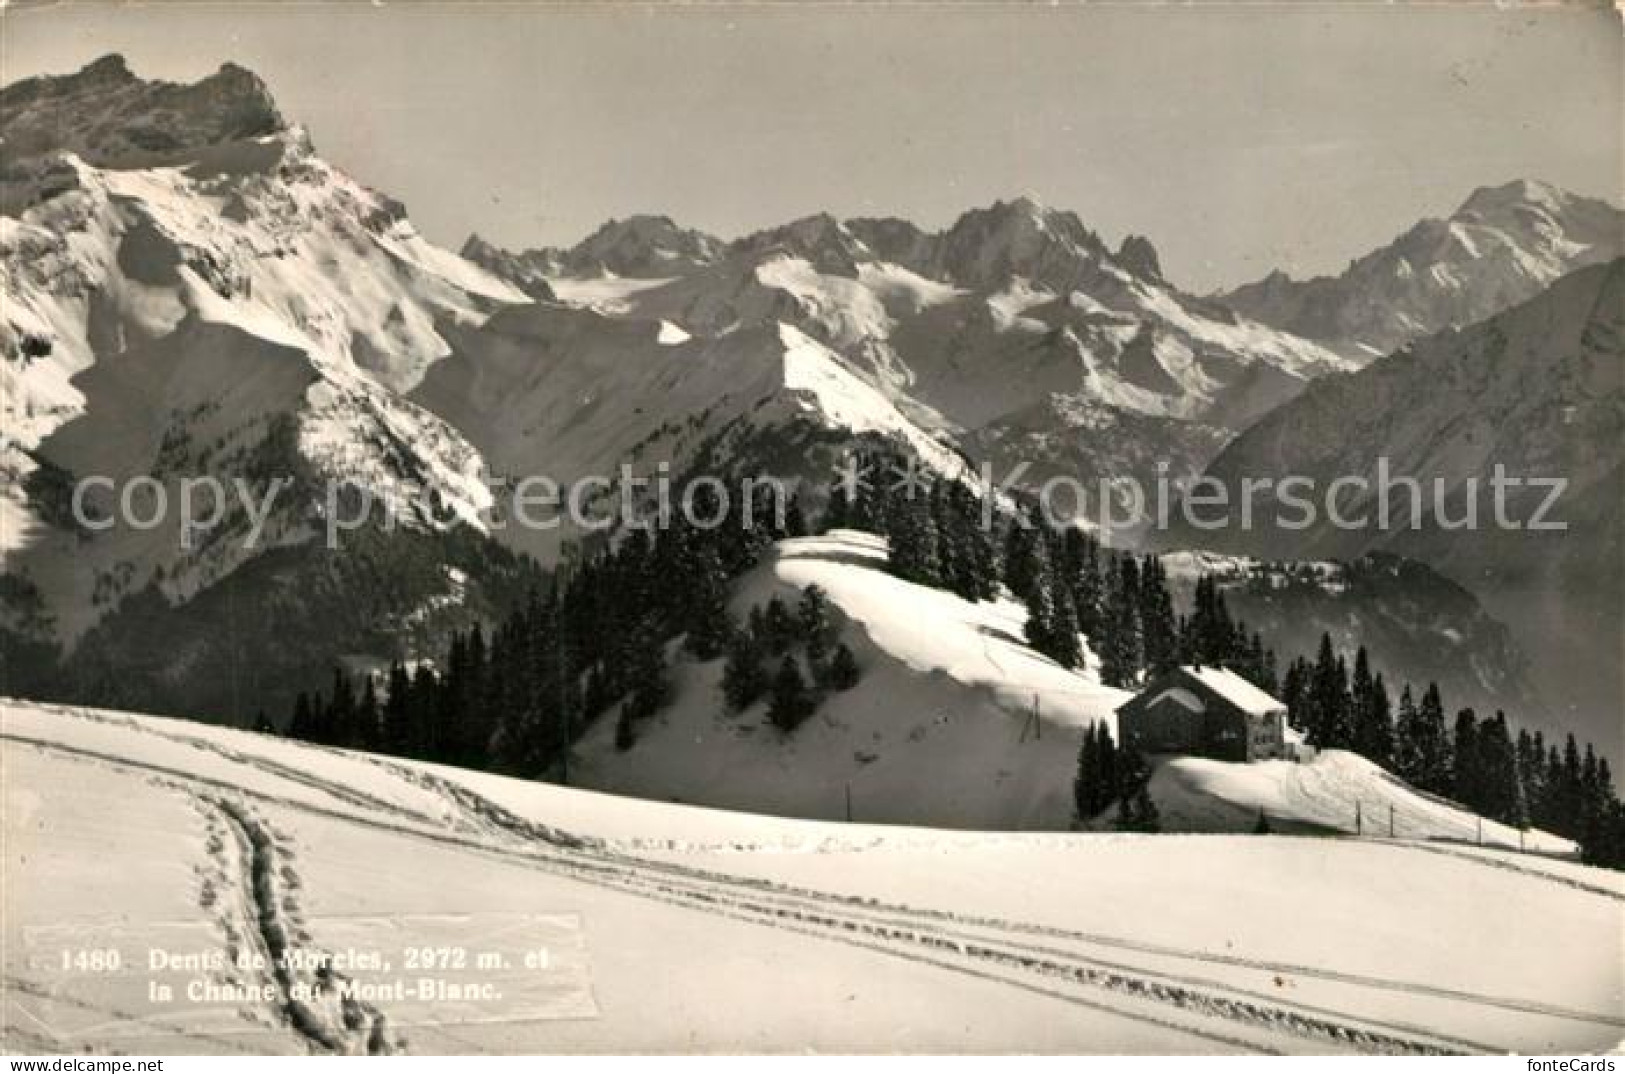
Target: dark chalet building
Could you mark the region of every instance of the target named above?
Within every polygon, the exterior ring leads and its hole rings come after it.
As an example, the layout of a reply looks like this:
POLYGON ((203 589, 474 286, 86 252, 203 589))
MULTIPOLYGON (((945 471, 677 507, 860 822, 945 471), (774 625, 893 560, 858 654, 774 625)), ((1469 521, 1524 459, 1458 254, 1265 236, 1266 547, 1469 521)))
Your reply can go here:
POLYGON ((1247 762, 1293 756, 1286 725, 1286 705, 1231 670, 1209 666, 1180 666, 1153 679, 1136 696, 1117 709, 1119 744, 1146 753, 1172 753, 1198 755, 1226 761, 1247 762))

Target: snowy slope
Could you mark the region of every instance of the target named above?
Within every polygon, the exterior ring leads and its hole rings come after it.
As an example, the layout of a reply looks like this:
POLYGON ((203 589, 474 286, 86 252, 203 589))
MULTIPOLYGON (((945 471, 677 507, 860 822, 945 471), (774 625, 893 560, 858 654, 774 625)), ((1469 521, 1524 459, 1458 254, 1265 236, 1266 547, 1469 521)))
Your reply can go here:
MULTIPOLYGON (((818 713, 786 737, 767 721, 765 700, 736 715, 726 710, 720 688, 721 660, 700 664, 673 648, 675 699, 669 707, 635 725, 637 742, 627 751, 617 750, 612 717, 591 726, 571 765, 576 783, 648 799, 828 820, 851 816, 860 821, 987 829, 1064 831, 1074 826, 1073 787, 1081 729, 1099 721, 1115 729, 1115 709, 1132 694, 1100 684, 1094 655, 1080 671, 1068 671, 1024 644, 1025 609, 1009 600, 971 604, 949 592, 908 583, 885 572, 885 541, 863 532, 839 531, 780 542, 773 557, 737 583, 730 607, 738 618, 777 595, 792 605, 807 584, 826 591, 864 674, 854 690, 828 695, 818 713)), ((1361 758, 1333 752, 1310 763, 1231 764, 1195 758, 1174 758, 1161 765, 1153 785, 1169 831, 1250 831, 1261 808, 1282 831, 1353 831, 1356 808, 1386 832, 1388 806, 1396 809, 1396 835, 1420 839, 1477 840, 1477 817, 1455 806, 1433 804, 1361 758)), ((1519 847, 1517 833, 1487 822, 1484 836, 1490 845, 1519 847)), ((1572 843, 1536 833, 1528 848, 1572 855, 1572 843)))
POLYGON ((789 821, 643 802, 324 749, 181 721, 0 701, 0 761, 5 771, 4 1047, 21 1052, 915 1051, 1120 1052, 1577 1052, 1609 1047, 1619 1038, 1621 974, 1612 943, 1625 890, 1617 875, 1545 859, 1404 842, 1207 836, 1009 835, 789 821), (326 994, 295 1008, 274 976, 255 970, 147 969, 148 951, 268 950, 290 937, 300 949, 388 959, 391 965, 339 967, 371 996, 347 1011, 326 994), (458 947, 503 958, 479 971, 402 972, 407 946, 458 947), (127 973, 64 972, 54 957, 63 943, 122 951, 127 973), (471 998, 393 994, 383 987, 402 977, 497 989, 471 998), (270 988, 250 998, 188 999, 184 987, 197 980, 270 988), (175 1003, 151 1004, 149 978, 177 988, 175 1003), (539 947, 551 954, 546 971, 517 971, 539 947), (1538 927, 1502 929, 1509 916, 1538 927))
POLYGON ((1467 809, 1414 790, 1365 758, 1343 751, 1325 751, 1306 763, 1273 760, 1244 766, 1194 757, 1167 758, 1157 765, 1150 788, 1165 824, 1177 831, 1250 831, 1261 811, 1281 831, 1354 833, 1357 827, 1367 835, 1438 840, 1533 851, 1568 856, 1575 854, 1573 842, 1535 830, 1524 835, 1503 824, 1478 818, 1467 809))
POLYGON ((849 788, 853 816, 864 821, 1010 830, 1066 830, 1073 814, 1071 783, 1082 728, 1095 721, 1113 722, 1113 710, 1129 695, 1100 684, 1094 671, 1071 672, 1024 646, 1025 610, 1011 601, 971 604, 945 591, 916 585, 886 574, 884 540, 853 531, 836 531, 827 536, 782 541, 775 557, 739 582, 731 605, 739 617, 776 595, 793 603, 808 584, 821 586, 845 621, 843 633, 864 672, 851 692, 830 694, 817 714, 786 738, 767 721, 765 700, 737 715, 724 710, 720 686, 721 661, 698 665, 679 659, 676 699, 671 706, 638 725, 638 742, 625 753, 614 749, 613 719, 599 722, 579 747, 578 782, 600 789, 650 798, 811 818, 838 819, 845 816, 849 788), (1036 701, 1042 726, 1030 722, 1036 701))
MULTIPOLYGON (((623 465, 638 479, 663 475, 680 480, 698 470, 756 478, 764 476, 828 478, 841 445, 862 434, 888 438, 942 474, 961 475, 965 463, 938 437, 922 428, 826 345, 788 324, 774 321, 718 335, 692 335, 667 319, 614 314, 601 306, 572 307, 540 303, 503 311, 478 328, 453 331, 454 353, 434 366, 411 398, 463 431, 498 474, 548 477, 566 490, 583 479, 601 478, 611 483, 593 501, 595 515, 606 515, 621 502, 623 465)), ((507 528, 505 539, 549 561, 564 542, 582 535, 567 521, 556 529, 507 528)))

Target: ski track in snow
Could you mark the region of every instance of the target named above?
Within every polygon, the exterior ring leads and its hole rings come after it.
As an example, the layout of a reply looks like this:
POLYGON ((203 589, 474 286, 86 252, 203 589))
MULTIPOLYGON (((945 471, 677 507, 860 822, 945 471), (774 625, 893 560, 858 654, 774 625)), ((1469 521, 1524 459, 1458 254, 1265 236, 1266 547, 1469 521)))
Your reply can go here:
POLYGON ((252 942, 276 982, 286 1023, 318 1050, 339 1054, 386 1055, 397 1050, 388 1037, 387 1020, 374 1005, 338 995, 334 989, 346 979, 325 965, 312 968, 290 962, 288 956, 296 948, 309 949, 309 935, 301 920, 292 891, 300 881, 289 860, 289 851, 273 829, 243 804, 229 800, 205 797, 199 800, 223 818, 237 845, 237 877, 245 904, 252 942), (313 990, 313 998, 299 998, 292 993, 297 984, 313 990))
MULTIPOLYGON (((229 966, 209 975, 218 984, 240 985, 245 975, 256 985, 271 983, 281 1000, 270 1019, 246 1006, 238 1010, 246 1022, 294 1031, 317 1053, 391 1055, 400 1043, 389 1040, 387 1019, 374 1005, 339 996, 333 989, 345 976, 330 969, 293 964, 285 957, 295 948, 317 955, 299 912, 297 891, 302 882, 294 867, 289 842, 243 802, 243 798, 264 798, 273 804, 298 808, 298 803, 245 791, 227 795, 217 782, 197 779, 179 771, 1 733, 1 738, 75 756, 80 760, 145 772, 148 782, 184 796, 203 818, 208 836, 205 846, 207 861, 195 867, 201 881, 200 907, 223 933, 229 966), (297 981, 316 992, 313 999, 296 998, 290 991, 297 981), (239 963, 236 955, 248 948, 259 961, 239 963)), ((244 765, 266 760, 265 769, 287 779, 329 791, 343 789, 263 758, 247 758, 204 740, 158 732, 135 722, 86 713, 75 714, 94 721, 109 722, 213 752, 244 765)), ((192 1036, 250 1054, 259 1054, 216 1036, 176 1031, 178 1035, 192 1036)), ((110 1011, 120 1023, 148 1020, 141 1016, 110 1011)), ((351 802, 377 802, 364 795, 354 795, 351 802)), ((50 992, 52 1001, 63 1000, 63 993, 50 992)))
MULTIPOLYGON (((57 990, 22 977, 7 974, 0 978, 1 991, 26 995, 56 1004, 62 1004, 108 1017, 108 1024, 122 1024, 143 1023, 160 1033, 191 1042, 205 1042, 223 1052, 232 1052, 245 1055, 259 1055, 263 1053, 226 1036, 169 1025, 152 1020, 149 1014, 135 1012, 116 1006, 95 1003, 65 991, 57 990)), ((49 1054, 62 1050, 62 1041, 47 1024, 40 1023, 41 1032, 36 1032, 9 1017, 3 1025, 8 1043, 25 1044, 40 1054, 49 1054)), ((13 1003, 11 1013, 28 1013, 13 1003)), ((76 1036, 85 1036, 87 1031, 79 1031, 76 1036)))
MULTIPOLYGON (((213 850, 220 873, 236 875, 237 917, 247 920, 246 939, 268 953, 308 939, 287 886, 299 884, 285 845, 246 803, 252 800, 513 859, 557 875, 698 911, 806 934, 982 978, 1249 1050, 1271 1051, 1283 1033, 1324 1048, 1393 1054, 1429 1054, 1501 1050, 1419 1027, 1341 1013, 1185 972, 1148 968, 1120 960, 1139 954, 1200 967, 1234 967, 1617 1027, 1625 1025, 1618 1016, 1295 964, 1243 958, 1025 922, 924 908, 652 859, 523 818, 452 779, 384 758, 369 758, 391 775, 446 800, 442 819, 197 737, 115 717, 57 708, 62 715, 114 723, 217 754, 329 795, 349 810, 242 788, 163 766, 6 732, 0 738, 137 772, 183 793, 231 834, 232 847, 213 850)), ((287 1000, 292 977, 278 973, 282 1020, 320 1050, 377 1053, 392 1048, 382 1011, 346 1000, 335 1019, 287 1000)), ((1395 842, 1396 849, 1448 855, 1483 866, 1512 870, 1620 901, 1620 894, 1546 871, 1459 850, 1395 842)), ((228 941, 243 940, 228 927, 228 941)))

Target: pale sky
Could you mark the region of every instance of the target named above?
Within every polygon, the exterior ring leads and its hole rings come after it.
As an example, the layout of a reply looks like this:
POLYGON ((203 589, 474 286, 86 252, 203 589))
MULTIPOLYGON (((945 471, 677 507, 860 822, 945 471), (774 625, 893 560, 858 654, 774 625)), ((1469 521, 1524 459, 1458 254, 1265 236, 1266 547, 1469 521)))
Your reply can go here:
POLYGON ((365 182, 400 198, 429 237, 455 247, 473 230, 507 247, 573 243, 607 218, 654 211, 725 237, 811 213, 902 216, 936 229, 967 208, 1024 193, 1075 212, 1114 244, 1128 231, 1151 237, 1171 278, 1196 292, 1245 281, 1280 266, 1296 275, 1333 271, 1427 215, 1446 215, 1475 187, 1527 176, 1619 202, 1621 193, 1622 39, 1618 16, 1603 5, 1500 9, 1488 5, 1214 4, 1200 6, 947 4, 749 6, 563 5, 210 4, 29 6, 15 1, 0 19, 0 80, 71 70, 115 50, 142 76, 190 82, 230 59, 262 75, 288 118, 307 124, 321 153, 365 182))

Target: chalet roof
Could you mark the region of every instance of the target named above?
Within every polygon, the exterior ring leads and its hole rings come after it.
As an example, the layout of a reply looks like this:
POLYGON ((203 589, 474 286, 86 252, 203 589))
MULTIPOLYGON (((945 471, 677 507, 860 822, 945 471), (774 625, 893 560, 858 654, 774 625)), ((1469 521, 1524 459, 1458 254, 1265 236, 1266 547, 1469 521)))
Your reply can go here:
POLYGON ((1175 686, 1157 692, 1150 703, 1154 705, 1165 698, 1171 699, 1189 711, 1200 714, 1204 711, 1206 707, 1202 700, 1188 690, 1175 686))
POLYGON ((1264 715, 1284 710, 1285 704, 1231 670, 1214 666, 1195 666, 1185 665, 1180 668, 1181 672, 1195 679, 1241 711, 1250 715, 1264 715))

